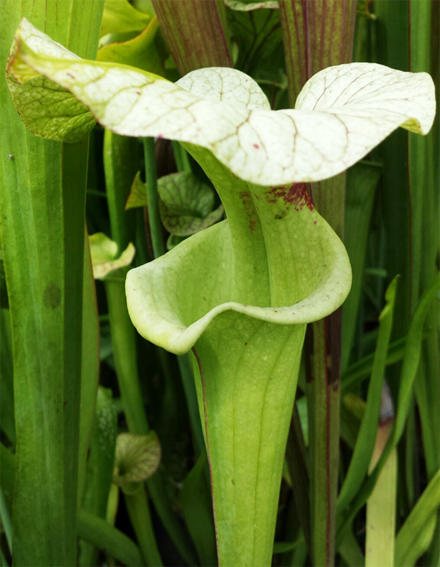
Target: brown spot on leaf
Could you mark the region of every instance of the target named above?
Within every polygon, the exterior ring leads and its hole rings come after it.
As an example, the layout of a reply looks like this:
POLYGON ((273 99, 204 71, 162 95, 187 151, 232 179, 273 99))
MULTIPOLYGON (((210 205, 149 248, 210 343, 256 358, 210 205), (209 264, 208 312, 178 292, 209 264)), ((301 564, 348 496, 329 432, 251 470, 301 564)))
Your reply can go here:
POLYGON ((251 233, 255 232, 256 226, 256 212, 251 195, 249 191, 239 191, 239 197, 242 201, 245 211, 249 218, 249 228, 251 233))
POLYGON ((45 289, 43 293, 43 301, 45 306, 53 310, 59 306, 61 299, 61 291, 58 285, 54 283, 50 283, 45 289))

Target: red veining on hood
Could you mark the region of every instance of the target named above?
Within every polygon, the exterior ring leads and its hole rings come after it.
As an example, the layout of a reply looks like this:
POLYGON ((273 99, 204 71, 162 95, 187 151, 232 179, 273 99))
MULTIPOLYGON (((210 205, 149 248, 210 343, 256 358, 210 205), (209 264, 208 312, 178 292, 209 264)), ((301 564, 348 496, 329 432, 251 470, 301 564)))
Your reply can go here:
POLYGON ((307 185, 304 183, 293 184, 291 187, 276 187, 271 189, 264 194, 268 203, 276 203, 279 199, 283 199, 285 204, 289 207, 294 206, 296 211, 301 211, 306 205, 311 211, 314 210, 314 206, 307 192, 307 185))

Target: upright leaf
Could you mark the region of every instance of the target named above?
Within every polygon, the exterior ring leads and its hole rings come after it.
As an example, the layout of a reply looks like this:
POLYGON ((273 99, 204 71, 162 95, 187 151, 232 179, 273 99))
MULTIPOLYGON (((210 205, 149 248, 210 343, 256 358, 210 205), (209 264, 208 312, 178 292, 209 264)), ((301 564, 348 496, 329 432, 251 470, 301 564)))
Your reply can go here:
POLYGON ((0 423, 2 432, 12 444, 15 442, 14 404, 13 377, 13 366, 12 343, 10 314, 8 309, 0 308, 0 346, 1 350, 0 363, 0 423))
POLYGON ((432 479, 401 528, 396 539, 396 544, 395 567, 404 566, 412 567, 420 556, 426 551, 431 541, 433 534, 430 525, 437 514, 440 506, 440 468, 432 479))
POLYGON ((346 477, 343 484, 338 500, 338 509, 343 509, 350 503, 361 486, 364 479, 367 474, 374 447, 374 434, 377 429, 380 411, 382 389, 386 357, 393 324, 393 312, 398 279, 394 278, 385 295, 386 304, 379 318, 379 333, 367 398, 366 408, 346 477))
MULTIPOLYGON (((14 108, 3 76, 0 81, 2 108, 0 118, 0 180, 1 234, 10 305, 13 347, 17 471, 14 495, 14 563, 18 565, 75 565, 80 390, 81 380, 81 325, 84 240, 84 206, 87 160, 87 141, 71 146, 40 140, 26 130, 14 108)), ((84 56, 93 58, 96 54, 102 7, 101 0, 75 1, 19 2, 7 0, 0 2, 1 33, 0 38, 0 66, 5 68, 15 28, 24 15, 50 33, 60 42, 84 56)), ((54 115, 71 113, 69 109, 61 110, 63 93, 54 84, 54 115)), ((34 92, 41 95, 40 87, 48 82, 37 79, 34 92)))
POLYGON ((88 238, 86 234, 84 245, 84 267, 82 329, 81 383, 79 450, 78 502, 81 502, 83 493, 88 451, 95 420, 95 413, 98 390, 100 366, 99 348, 100 344, 100 333, 96 292, 95 284, 92 271, 92 266, 88 238))
POLYGON ((345 214, 345 236, 344 241, 349 255, 353 273, 353 282, 351 291, 344 305, 342 315, 342 343, 341 364, 343 373, 347 366, 355 336, 355 332, 362 293, 362 283, 364 279, 364 268, 367 249, 367 240, 376 187, 382 171, 378 165, 363 161, 347 171, 347 188, 345 214))
POLYGON ((228 47, 228 39, 224 28, 225 18, 224 5, 221 0, 214 0, 210 2, 203 0, 187 0, 183 2, 176 2, 172 0, 153 0, 153 5, 157 15, 162 32, 179 71, 183 75, 195 69, 213 66, 229 67, 231 64, 228 47))

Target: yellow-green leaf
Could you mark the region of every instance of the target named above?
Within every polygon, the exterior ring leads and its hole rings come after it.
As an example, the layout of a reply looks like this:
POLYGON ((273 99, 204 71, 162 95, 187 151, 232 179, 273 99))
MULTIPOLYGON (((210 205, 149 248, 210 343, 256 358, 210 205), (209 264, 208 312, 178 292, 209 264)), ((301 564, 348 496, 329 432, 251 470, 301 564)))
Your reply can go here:
POLYGON ((93 268, 93 274, 95 279, 103 279, 111 273, 121 268, 129 266, 134 258, 135 252, 134 246, 130 243, 127 248, 123 251, 121 255, 118 254, 118 245, 103 233, 97 233, 90 236, 89 239, 93 268))

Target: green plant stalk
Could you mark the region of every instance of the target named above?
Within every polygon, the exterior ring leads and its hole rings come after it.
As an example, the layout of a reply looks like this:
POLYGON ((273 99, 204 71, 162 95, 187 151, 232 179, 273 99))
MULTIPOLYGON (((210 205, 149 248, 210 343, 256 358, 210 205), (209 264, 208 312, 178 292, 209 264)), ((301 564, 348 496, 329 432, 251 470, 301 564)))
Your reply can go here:
POLYGON ((84 510, 80 510, 78 517, 78 536, 85 540, 94 546, 106 551, 124 564, 131 567, 137 567, 143 564, 141 552, 134 542, 121 532, 102 519, 84 510))
MULTIPOLYGON (((131 566, 136 567, 142 564, 142 558, 138 547, 124 534, 115 528, 108 522, 84 510, 80 510, 78 514, 77 531, 79 537, 92 544, 100 549, 106 550, 125 564, 131 566)), ((1 444, 0 447, 0 485, 2 489, 12 493, 15 480, 15 455, 1 444)))
MULTIPOLYGON (((139 383, 136 351, 135 330, 128 315, 126 301, 124 283, 107 281, 105 285, 109 310, 114 357, 124 411, 130 432, 140 435, 146 435, 150 430, 142 400, 142 394, 139 383)), ((159 515, 180 553, 191 565, 194 561, 194 554, 182 529, 171 509, 160 472, 160 470, 147 481, 147 487, 159 515)), ((143 549, 148 549, 157 557, 159 552, 152 551, 157 545, 152 524, 141 526, 142 522, 152 521, 149 510, 139 511, 142 506, 148 507, 148 502, 141 494, 135 497, 140 501, 131 509, 139 515, 131 517, 135 527, 140 525, 139 532, 144 538, 148 532, 148 542, 139 542, 143 549)), ((139 490, 144 491, 143 487, 139 490)))
MULTIPOLYGON (((106 281, 105 285, 109 312, 114 358, 123 407, 130 432, 140 435, 146 435, 150 429, 142 398, 138 370, 136 344, 136 332, 128 315, 126 302, 124 278, 120 281, 106 281)), ((127 246, 130 233, 128 222, 130 218, 124 210, 126 201, 137 166, 136 153, 137 140, 121 137, 107 131, 105 135, 104 154, 105 174, 112 233, 121 251, 127 246)), ((159 472, 158 472, 146 482, 157 511, 165 527, 182 555, 189 563, 193 562, 194 554, 171 508, 165 491, 164 484, 159 472)), ((148 507, 148 499, 139 494, 137 506, 132 508, 138 515, 131 520, 137 525, 141 521, 151 521, 139 533, 144 537, 148 536, 148 543, 142 543, 142 547, 149 548, 155 557, 159 556, 149 509, 139 512, 142 506, 148 507)))
POLYGON ((96 291, 92 268, 88 238, 86 233, 84 244, 83 300, 82 327, 81 387, 80 418, 78 471, 78 504, 80 506, 84 488, 88 452, 94 424, 96 403, 99 379, 100 362, 99 353, 100 333, 96 291))
POLYGON ((105 285, 109 310, 110 323, 116 371, 121 392, 122 405, 130 432, 141 435, 148 433, 149 428, 143 405, 139 381, 130 378, 138 375, 135 344, 135 331, 130 323, 127 311, 123 283, 112 281, 106 281, 105 285))
POLYGON ((160 567, 163 563, 157 545, 151 544, 155 541, 152 532, 152 522, 150 510, 147 500, 147 495, 142 484, 134 494, 125 494, 124 497, 128 513, 140 547, 142 554, 147 565, 160 567))
POLYGON ((191 173, 192 170, 188 154, 182 147, 179 142, 172 141, 172 146, 177 168, 177 170, 183 172, 185 171, 191 173))
POLYGON ((200 416, 199 407, 197 401, 197 396, 195 388, 192 368, 187 354, 177 357, 186 399, 188 405, 188 409, 192 433, 194 438, 194 441, 197 457, 204 451, 205 447, 200 421, 200 416))
POLYGON ((331 378, 331 370, 328 366, 328 348, 325 341, 329 339, 329 318, 314 324, 314 329, 312 337, 313 347, 308 349, 313 359, 311 372, 308 376, 306 391, 309 410, 309 467, 311 502, 312 555, 315 565, 331 565, 334 559, 334 535, 336 527, 336 508, 339 459, 339 415, 340 393, 339 386, 331 378))
MULTIPOLYGON (((342 397, 351 390, 355 390, 357 386, 359 386, 361 382, 370 376, 373 365, 374 357, 374 353, 371 353, 349 366, 346 371, 342 376, 342 397)), ((390 343, 386 359, 386 366, 391 365, 402 360, 403 356, 406 337, 390 343)))
POLYGON ((2 489, 12 494, 14 488, 15 478, 15 455, 8 449, 2 444, 0 444, 0 485, 2 489))
MULTIPOLYGON (((336 523, 336 505, 339 459, 340 358, 341 354, 341 312, 337 311, 326 320, 313 324, 313 348, 313 359, 311 363, 307 391, 309 407, 312 548, 312 556, 315 566, 332 565, 334 561, 334 547, 336 523), (330 357, 331 367, 327 366, 330 357)), ((281 0, 280 5, 280 17, 283 34, 290 105, 293 109, 298 94, 303 85, 313 74, 326 67, 352 61, 356 0, 327 0, 320 2, 292 0, 281 0)), ((315 206, 340 237, 344 238, 345 208, 345 173, 328 180, 314 184, 311 193, 315 206)))
MULTIPOLYGON (((87 482, 81 508, 86 511, 92 513, 101 518, 105 519, 108 498, 113 474, 117 429, 117 416, 111 391, 101 387, 98 392, 96 408, 96 419, 91 442, 87 468, 87 482)), ((81 567, 86 567, 96 565, 97 559, 97 548, 89 543, 80 540, 78 563, 81 567)))
POLYGON ((394 278, 385 295, 386 304, 379 317, 379 332, 371 377, 368 390, 366 407, 350 463, 338 500, 338 510, 342 510, 348 506, 359 490, 366 475, 374 449, 374 437, 380 413, 382 389, 386 357, 393 324, 393 312, 398 278, 394 278))
MULTIPOLYGON (((136 351, 135 332, 128 315, 125 296, 124 283, 108 281, 105 284, 110 320, 110 324, 115 364, 124 412, 127 420, 129 431, 139 435, 148 433, 149 428, 142 400, 142 394, 138 379, 137 356, 136 351)), ((138 540, 142 550, 149 549, 156 557, 160 557, 152 524, 147 500, 145 494, 145 489, 142 485, 139 489, 140 495, 131 497, 138 500, 136 507, 129 508, 130 519, 137 534, 147 540, 138 540), (140 526, 142 521, 147 522, 141 531, 140 526), (143 506, 146 509, 140 512, 143 506)), ((163 564, 160 559, 158 565, 163 564)))
POLYGON ((155 143, 153 138, 144 138, 144 145, 145 166, 146 174, 146 181, 148 208, 148 214, 151 238, 154 256, 156 258, 164 254, 166 250, 162 229, 162 225, 159 212, 157 184, 156 159, 155 152, 155 143))
POLYGON ((404 565, 413 566, 417 560, 428 548, 431 542, 434 532, 435 523, 440 505, 440 468, 433 477, 398 533, 396 539, 395 545, 396 549, 394 566, 404 565))
MULTIPOLYGON (((76 563, 76 525, 81 359, 82 284, 84 241, 84 207, 88 142, 67 146, 38 139, 25 128, 14 109, 4 78, 0 85, 2 102, 1 125, 1 146, 2 152, 0 201, 2 220, 1 234, 10 303, 14 358, 17 452, 17 468, 13 523, 14 537, 14 563, 19 564, 46 565, 72 565, 76 563), (56 533, 58 537, 48 538, 47 533, 56 533)), ((103 1, 81 2, 17 2, 8 0, 1 3, 0 16, 3 23, 0 48, 2 69, 6 66, 6 57, 12 41, 15 28, 24 14, 38 25, 53 33, 57 40, 85 56, 95 57, 103 1)))
MULTIPOLYGON (((411 193, 411 201, 417 207, 414 212, 411 230, 412 267, 411 282, 412 304, 416 302, 420 293, 432 278, 437 268, 436 261, 439 251, 439 229, 437 220, 440 212, 438 194, 438 177, 439 167, 436 158, 440 138, 437 119, 437 126, 429 137, 416 144, 410 136, 409 143, 409 178, 411 193), (424 230, 425 225, 430 230, 424 230)), ((438 346, 440 330, 440 309, 437 304, 427 317, 428 337, 423 347, 422 360, 414 387, 421 423, 424 452, 428 478, 431 479, 440 467, 440 440, 437 433, 440 429, 440 385, 437 377, 440 373, 440 358, 438 346)), ((410 71, 423 70, 436 72, 438 77, 438 65, 435 58, 440 48, 438 29, 439 7, 432 2, 416 2, 409 0, 409 17, 410 71)), ((434 538, 426 560, 428 564, 438 564, 440 555, 440 537, 434 538)), ((440 522, 437 518, 437 535, 440 528, 440 522)))
POLYGON ((397 445, 404 431, 405 425, 411 405, 412 397, 412 391, 420 360, 423 334, 423 325, 430 306, 440 287, 440 274, 438 274, 431 283, 427 290, 423 293, 413 316, 406 341, 400 380, 400 385, 396 416, 393 426, 393 430, 376 466, 359 491, 349 511, 341 515, 337 538, 337 546, 341 543, 347 530, 356 515, 368 499, 376 483, 382 469, 392 451, 397 445))
POLYGON ((3 528, 5 534, 8 547, 10 553, 12 556, 12 526, 11 517, 5 497, 2 489, 0 486, 0 516, 1 524, 3 528))
POLYGON ((363 553, 362 553, 355 535, 350 531, 347 535, 342 543, 338 549, 338 551, 341 557, 345 562, 348 565, 359 567, 363 567, 365 562, 363 553))
POLYGON ((123 138, 114 134, 107 129, 104 134, 104 145, 103 150, 106 187, 106 193, 110 218, 111 236, 118 246, 119 253, 123 252, 130 242, 134 242, 135 235, 136 211, 124 211, 133 180, 139 168, 140 156, 138 140, 123 138))
POLYGON ((11 444, 15 444, 15 430, 14 407, 13 376, 12 334, 9 309, 3 308, 0 309, 0 346, 1 350, 0 365, 0 424, 2 432, 7 437, 11 444))
MULTIPOLYGON (((419 296, 432 278, 437 268, 436 261, 439 251, 439 236, 437 219, 439 214, 438 187, 438 163, 435 144, 439 140, 438 117, 437 126, 426 139, 416 142, 409 136, 408 143, 408 169, 410 200, 410 304, 412 308, 416 305, 419 296), (424 230, 425 225, 430 227, 429 231, 424 230)), ((440 466, 440 442, 436 433, 440 427, 439 409, 440 391, 440 383, 435 378, 440 372, 440 359, 438 347, 440 328, 440 310, 437 304, 428 316, 430 329, 429 336, 423 348, 422 359, 414 388, 421 421, 423 444, 428 479, 431 479, 440 466)), ((440 42, 438 34, 438 23, 439 11, 434 2, 416 2, 408 0, 408 9, 409 70, 434 72, 438 74, 438 63, 435 59, 440 48, 440 42)), ((438 564, 440 560, 440 544, 438 536, 433 541, 425 561, 429 564, 438 564)), ((440 526, 438 513, 436 518, 432 518, 430 526, 426 526, 427 531, 434 530, 437 522, 437 534, 440 526)), ((414 434, 409 440, 408 447, 414 444, 414 434)), ((414 494, 410 502, 413 504, 418 494, 414 494)), ((415 492, 408 487, 409 496, 415 492)))
POLYGON ((297 405, 295 404, 292 417, 286 451, 286 459, 292 484, 292 489, 296 512, 300 522, 304 536, 309 552, 311 552, 311 532, 310 509, 310 502, 309 498, 310 484, 306 456, 306 450, 297 405))

